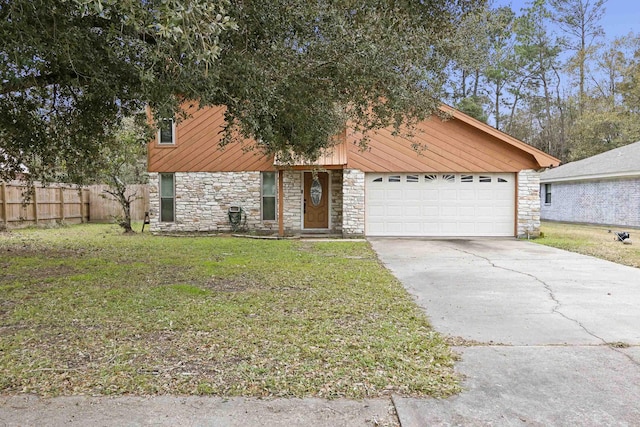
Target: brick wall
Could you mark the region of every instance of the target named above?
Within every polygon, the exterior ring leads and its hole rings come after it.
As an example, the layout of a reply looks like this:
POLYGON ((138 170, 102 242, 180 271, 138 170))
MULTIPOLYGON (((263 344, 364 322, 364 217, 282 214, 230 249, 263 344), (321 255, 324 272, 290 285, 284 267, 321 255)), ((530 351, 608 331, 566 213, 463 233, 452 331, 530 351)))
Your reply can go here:
POLYGON ((539 173, 534 170, 523 170, 518 173, 517 204, 517 210, 518 214, 517 221, 517 237, 537 237, 540 233, 540 188, 539 173))
MULTIPOLYGON (((640 178, 631 178, 629 179, 617 179, 571 182, 565 182, 551 183, 551 204, 545 204, 543 196, 540 201, 542 219, 557 221, 640 227, 640 178)), ((540 187, 544 190, 544 184, 540 187)))

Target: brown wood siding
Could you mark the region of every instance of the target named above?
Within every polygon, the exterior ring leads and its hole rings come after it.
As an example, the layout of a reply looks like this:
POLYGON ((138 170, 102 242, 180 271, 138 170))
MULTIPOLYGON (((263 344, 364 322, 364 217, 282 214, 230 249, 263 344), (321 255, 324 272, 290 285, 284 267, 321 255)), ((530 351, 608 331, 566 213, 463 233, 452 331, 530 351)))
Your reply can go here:
POLYGON ((266 156, 257 149, 250 149, 255 143, 249 140, 229 143, 225 148, 220 148, 219 144, 222 138, 222 131, 224 124, 224 107, 216 107, 199 109, 195 105, 187 110, 190 114, 189 118, 177 124, 176 129, 176 145, 160 146, 155 139, 148 145, 148 168, 150 172, 210 172, 233 171, 261 171, 274 170, 273 163, 273 156, 266 156))
POLYGON ((347 167, 361 170, 365 172, 417 172, 422 171, 445 172, 517 172, 523 169, 538 169, 540 166, 533 155, 454 117, 444 121, 434 115, 428 120, 419 124, 411 139, 393 135, 391 130, 384 129, 372 134, 366 150, 360 150, 356 143, 361 134, 349 134, 348 139, 349 161, 347 167), (426 149, 418 153, 412 147, 412 142, 424 145, 426 149))
MULTIPOLYGON (((316 162, 300 161, 294 169, 307 168, 313 165, 328 168, 353 168, 368 172, 517 172, 523 169, 535 169, 559 164, 558 160, 458 111, 445 106, 442 110, 451 113, 451 118, 447 121, 434 116, 418 125, 411 139, 395 135, 387 128, 371 134, 367 150, 360 150, 356 142, 362 137, 349 130, 336 135, 337 140, 347 140, 345 145, 338 143, 331 152, 327 152, 316 162), (412 147, 413 142, 427 147, 418 154, 412 147)), ((269 171, 274 169, 274 156, 266 156, 256 148, 251 149, 256 142, 249 140, 234 142, 223 148, 219 148, 224 124, 224 107, 214 107, 199 109, 197 105, 189 105, 190 117, 176 126, 176 145, 158 145, 155 139, 149 144, 148 167, 150 172, 210 172, 233 171, 269 171)))

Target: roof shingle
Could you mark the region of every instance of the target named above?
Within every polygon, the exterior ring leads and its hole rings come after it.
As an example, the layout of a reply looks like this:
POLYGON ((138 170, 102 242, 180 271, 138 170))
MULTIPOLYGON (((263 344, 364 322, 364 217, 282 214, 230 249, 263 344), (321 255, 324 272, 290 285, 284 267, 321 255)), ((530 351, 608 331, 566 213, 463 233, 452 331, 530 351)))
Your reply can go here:
POLYGON ((543 172, 540 177, 541 182, 566 181, 572 181, 640 175, 640 141, 607 151, 603 153, 581 160, 569 163, 543 172))

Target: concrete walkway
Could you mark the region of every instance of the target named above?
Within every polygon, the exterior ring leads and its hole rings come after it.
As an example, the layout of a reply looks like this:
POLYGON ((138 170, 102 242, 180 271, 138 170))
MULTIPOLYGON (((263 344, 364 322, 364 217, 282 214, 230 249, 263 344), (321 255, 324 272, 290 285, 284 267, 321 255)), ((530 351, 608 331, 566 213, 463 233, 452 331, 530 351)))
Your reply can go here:
POLYGON ((22 395, 10 397, 0 397, 0 427, 49 426, 95 427, 100 426, 129 426, 179 427, 200 426, 231 427, 264 426, 300 427, 315 426, 321 427, 348 426, 397 426, 398 422, 390 399, 376 399, 357 401, 339 399, 330 401, 322 399, 259 399, 237 398, 229 399, 205 397, 175 397, 169 396, 147 397, 67 397, 48 399, 22 395))
POLYGON ((467 345, 455 348, 462 356, 457 368, 464 377, 464 392, 448 400, 393 398, 402 426, 447 425, 569 425, 573 426, 618 425, 640 426, 640 270, 527 242, 507 239, 445 240, 407 239, 370 239, 382 260, 416 298, 418 304, 424 308, 437 331, 458 338, 467 345))

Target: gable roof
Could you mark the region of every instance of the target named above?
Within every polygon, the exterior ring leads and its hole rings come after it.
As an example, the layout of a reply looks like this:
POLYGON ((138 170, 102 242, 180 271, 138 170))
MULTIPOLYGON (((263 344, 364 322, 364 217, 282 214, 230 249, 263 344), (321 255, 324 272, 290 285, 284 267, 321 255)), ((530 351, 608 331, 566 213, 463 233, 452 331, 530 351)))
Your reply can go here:
POLYGON ((440 108, 441 110, 451 115, 455 118, 475 127, 480 130, 501 140, 508 144, 520 149, 532 155, 541 167, 556 167, 560 165, 560 160, 534 147, 507 134, 456 109, 446 105, 440 108))
POLYGON ((365 172, 418 172, 422 171, 441 172, 518 172, 525 169, 539 169, 560 164, 560 160, 506 134, 459 111, 447 106, 442 106, 441 110, 449 117, 443 118, 435 115, 417 124, 412 137, 394 134, 391 127, 371 132, 368 144, 365 150, 360 149, 357 144, 362 135, 351 133, 347 138, 349 154, 347 167, 359 169, 365 172))
POLYGON ((316 167, 331 169, 353 168, 368 172, 518 172, 524 169, 537 169, 558 165, 559 160, 447 105, 440 108, 449 117, 443 120, 437 114, 418 124, 413 136, 409 137, 395 134, 391 128, 370 133, 366 149, 362 149, 358 143, 363 136, 348 128, 336 136, 336 145, 324 151, 318 160, 312 161, 296 158, 294 165, 286 165, 273 155, 267 156, 256 148, 255 142, 250 140, 231 144, 220 150, 224 120, 224 107, 211 107, 199 108, 193 105, 189 111, 192 117, 176 125, 176 144, 172 146, 160 146, 154 141, 150 141, 148 153, 148 169, 152 172, 212 172, 235 171, 263 171, 286 167, 301 169, 316 167), (416 146, 425 148, 416 150, 416 146))
POLYGON ((640 141, 607 151, 597 155, 577 161, 568 163, 559 167, 545 171, 540 176, 541 182, 569 181, 588 180, 621 177, 640 176, 640 141))

